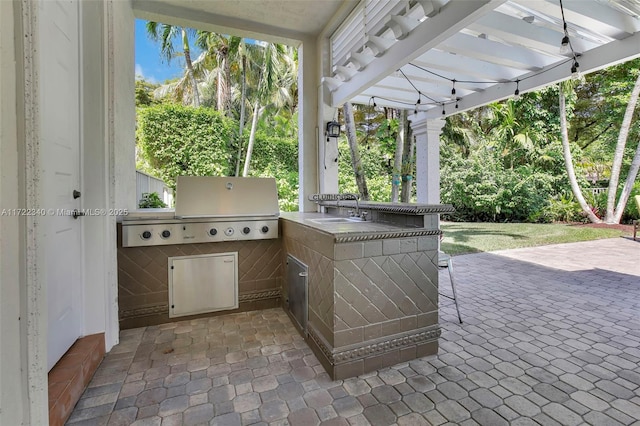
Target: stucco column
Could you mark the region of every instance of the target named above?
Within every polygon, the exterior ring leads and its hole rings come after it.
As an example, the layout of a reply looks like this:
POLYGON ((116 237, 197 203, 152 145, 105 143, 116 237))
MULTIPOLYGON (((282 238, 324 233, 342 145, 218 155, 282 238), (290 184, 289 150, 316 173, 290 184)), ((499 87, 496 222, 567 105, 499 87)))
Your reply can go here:
POLYGON ((314 39, 304 40, 298 51, 299 65, 298 85, 299 97, 298 128, 299 136, 299 211, 315 212, 317 208, 316 204, 308 200, 309 195, 318 192, 318 134, 319 130, 317 121, 318 99, 318 71, 317 67, 318 55, 317 47, 314 39))
POLYGON ((440 136, 445 123, 444 119, 431 119, 427 120, 426 113, 420 113, 409 116, 413 133, 416 139, 416 177, 417 203, 440 204, 440 163, 439 158, 440 136))

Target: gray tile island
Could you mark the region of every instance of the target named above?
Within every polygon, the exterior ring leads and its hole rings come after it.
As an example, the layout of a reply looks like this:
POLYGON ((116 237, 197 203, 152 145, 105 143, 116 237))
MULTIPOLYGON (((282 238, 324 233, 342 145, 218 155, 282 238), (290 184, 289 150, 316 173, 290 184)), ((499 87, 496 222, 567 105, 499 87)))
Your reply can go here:
POLYGON ((306 289, 306 318, 299 328, 327 371, 333 379, 343 379, 423 356, 437 354, 440 331, 438 324, 438 239, 440 234, 438 214, 452 211, 451 206, 396 203, 340 202, 321 202, 329 215, 318 213, 282 213, 280 217, 282 238, 285 269, 292 263, 301 263, 309 269, 299 275, 284 272, 283 297, 285 309, 291 312, 289 301, 290 291, 297 296, 306 289), (354 208, 369 212, 366 222, 348 220, 346 210, 354 208))

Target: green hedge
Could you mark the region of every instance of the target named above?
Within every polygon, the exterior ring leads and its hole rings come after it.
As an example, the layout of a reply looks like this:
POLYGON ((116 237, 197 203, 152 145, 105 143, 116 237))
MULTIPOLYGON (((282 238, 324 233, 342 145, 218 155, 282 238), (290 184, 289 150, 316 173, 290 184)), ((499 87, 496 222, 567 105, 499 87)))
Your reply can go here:
POLYGON ((163 104, 147 108, 139 109, 137 137, 139 145, 149 162, 159 173, 161 178, 171 187, 175 187, 175 177, 182 175, 194 175, 198 176, 215 175, 230 175, 233 151, 234 130, 237 126, 234 121, 213 110, 203 107, 199 108, 170 104, 163 104))

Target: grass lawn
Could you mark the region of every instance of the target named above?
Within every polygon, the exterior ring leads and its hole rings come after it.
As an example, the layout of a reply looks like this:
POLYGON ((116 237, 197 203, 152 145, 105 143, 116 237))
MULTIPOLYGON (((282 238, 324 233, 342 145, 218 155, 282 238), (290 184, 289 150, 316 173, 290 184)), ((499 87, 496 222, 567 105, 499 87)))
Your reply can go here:
POLYGON ((488 223, 444 222, 440 224, 444 234, 441 247, 444 252, 453 255, 478 252, 483 252, 526 247, 618 237, 629 234, 623 230, 591 227, 585 225, 559 224, 505 223, 488 223))

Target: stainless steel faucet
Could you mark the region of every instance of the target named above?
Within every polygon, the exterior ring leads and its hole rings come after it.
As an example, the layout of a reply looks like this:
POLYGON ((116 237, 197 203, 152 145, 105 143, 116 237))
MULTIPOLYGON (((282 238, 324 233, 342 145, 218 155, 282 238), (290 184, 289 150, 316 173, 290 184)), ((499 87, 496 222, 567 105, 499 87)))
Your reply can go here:
POLYGON ((359 197, 357 194, 351 193, 342 193, 344 194, 340 194, 340 199, 345 200, 354 200, 356 203, 356 209, 355 216, 358 217, 360 216, 359 209, 359 204, 358 199, 359 201, 359 197))

